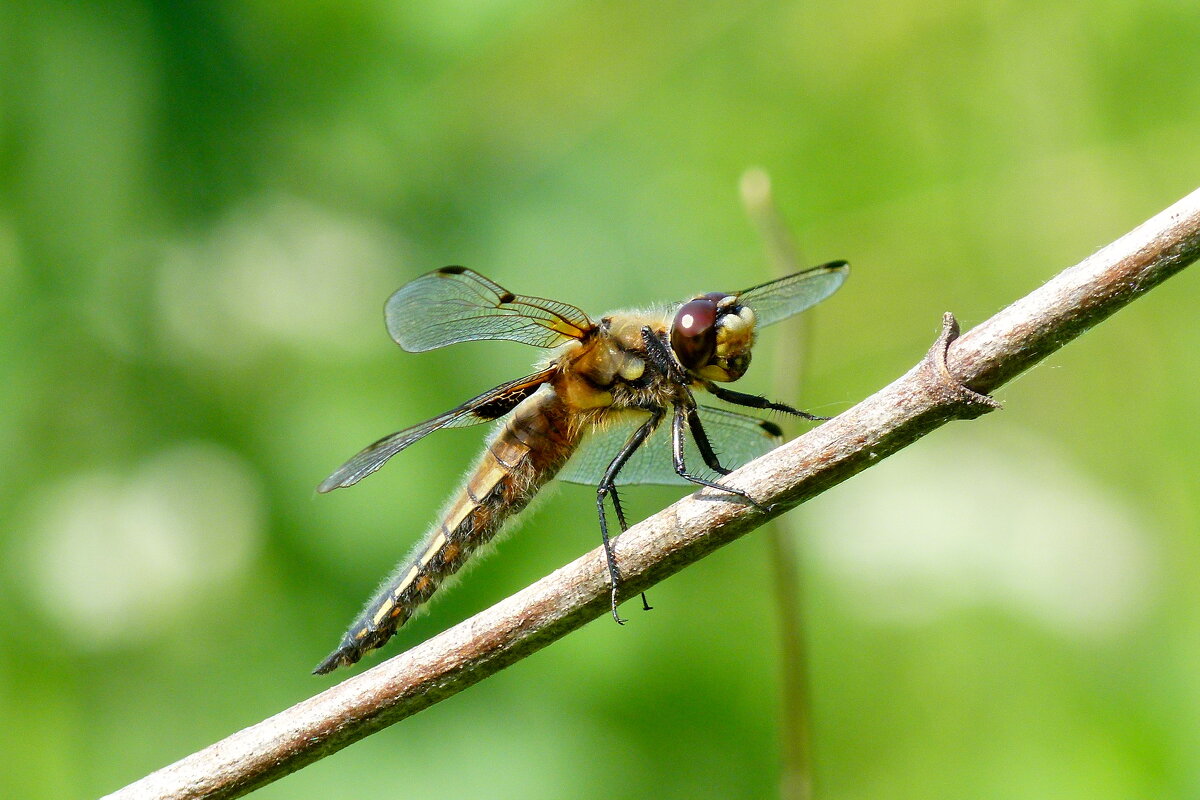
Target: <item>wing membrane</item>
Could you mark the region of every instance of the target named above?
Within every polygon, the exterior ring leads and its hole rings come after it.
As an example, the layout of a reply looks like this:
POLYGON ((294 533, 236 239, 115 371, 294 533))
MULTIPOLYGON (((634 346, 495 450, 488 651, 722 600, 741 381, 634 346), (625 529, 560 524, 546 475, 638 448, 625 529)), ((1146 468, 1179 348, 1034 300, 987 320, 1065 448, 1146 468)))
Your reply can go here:
MULTIPOLYGON (((699 406, 698 411, 703 426, 722 466, 732 470, 766 453, 778 444, 777 428, 770 423, 750 416, 712 407, 699 406)), ((626 412, 608 425, 590 433, 557 476, 560 480, 592 486, 598 485, 610 463, 635 429, 646 421, 649 412, 626 412)), ((631 457, 617 477, 616 485, 649 484, 695 486, 675 472, 673 467, 670 422, 667 418, 631 457)), ((690 434, 686 440, 685 457, 689 471, 710 479, 716 478, 706 467, 690 434)))
POLYGON ((747 289, 738 294, 738 301, 753 310, 759 327, 772 324, 805 310, 829 296, 840 287, 848 275, 849 267, 845 261, 835 261, 747 289))
POLYGON ((317 491, 322 493, 352 485, 378 469, 389 459, 420 439, 435 431, 445 428, 465 427, 497 419, 506 414, 553 376, 556 368, 549 368, 538 373, 501 385, 470 400, 458 407, 409 428, 387 436, 370 445, 347 462, 318 486, 317 491))
POLYGON ((385 307, 386 324, 393 339, 407 351, 421 352, 465 341, 500 339, 512 340, 539 347, 552 347, 571 339, 581 339, 593 326, 584 311, 568 304, 536 297, 517 295, 478 273, 462 267, 445 267, 415 279, 399 289, 388 300, 385 307))

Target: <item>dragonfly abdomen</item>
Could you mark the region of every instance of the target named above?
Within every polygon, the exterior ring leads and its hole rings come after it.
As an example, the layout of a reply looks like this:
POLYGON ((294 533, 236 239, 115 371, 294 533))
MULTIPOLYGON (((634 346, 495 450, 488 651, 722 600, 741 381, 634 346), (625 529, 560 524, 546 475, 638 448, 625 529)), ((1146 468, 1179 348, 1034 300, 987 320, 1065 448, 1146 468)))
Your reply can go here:
POLYGON ((508 519, 524 508, 543 485, 553 478, 572 453, 579 437, 575 426, 567 425, 567 415, 556 394, 546 389, 521 403, 485 449, 473 471, 444 511, 442 519, 374 596, 344 636, 340 646, 314 670, 319 675, 358 662, 364 654, 383 645, 426 602, 446 579, 459 570, 475 550, 492 540, 508 519))

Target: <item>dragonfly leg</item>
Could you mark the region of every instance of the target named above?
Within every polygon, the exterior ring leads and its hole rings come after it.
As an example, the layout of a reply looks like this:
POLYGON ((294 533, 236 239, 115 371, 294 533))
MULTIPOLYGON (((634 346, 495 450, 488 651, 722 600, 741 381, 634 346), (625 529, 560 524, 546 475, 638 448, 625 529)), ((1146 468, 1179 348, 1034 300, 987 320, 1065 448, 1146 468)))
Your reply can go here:
MULTIPOLYGON (((653 432, 661 421, 665 412, 662 408, 650 409, 651 416, 631 436, 609 465, 597 490, 597 504, 603 542, 611 584, 611 614, 618 624, 625 623, 617 611, 620 576, 613 552, 608 530, 605 507, 605 498, 611 495, 620 526, 623 532, 627 527, 626 522, 615 484, 616 477, 629 459, 653 432)), ((643 607, 649 607, 643 594, 643 607)))
POLYGON ((673 382, 686 385, 690 380, 678 363, 668 344, 661 338, 648 326, 644 326, 641 331, 646 356, 661 374, 673 382))
POLYGON ((811 421, 824 421, 831 418, 816 415, 794 408, 785 404, 773 402, 763 397, 735 391, 722 387, 712 382, 704 382, 705 389, 720 399, 733 404, 759 409, 779 411, 801 417, 811 421))
MULTIPOLYGON (((614 484, 610 491, 612 501, 620 526, 622 532, 626 531, 628 527, 620 501, 618 492, 614 484)), ((643 605, 643 610, 647 611, 652 609, 648 602, 645 592, 641 592, 641 598, 643 605)), ((606 553, 610 558, 609 562, 610 572, 615 563, 611 560, 611 551, 606 549, 606 553)), ((615 608, 615 598, 614 600, 614 610, 615 608)))
POLYGON ((713 449, 699 417, 696 407, 692 406, 687 409, 687 424, 703 460, 707 466, 719 475, 726 475, 730 473, 729 469, 723 467, 713 449))
POLYGON ((603 546, 610 578, 611 593, 610 600, 613 618, 619 624, 624 624, 625 620, 620 617, 617 608, 617 596, 620 577, 613 553, 607 526, 607 522, 604 501, 605 496, 610 493, 615 493, 615 487, 607 487, 602 484, 598 489, 598 497, 597 501, 603 546))
MULTIPOLYGON (((767 510, 746 492, 720 483, 714 482, 688 472, 684 456, 684 446, 686 421, 690 413, 680 404, 676 404, 672 424, 673 455, 674 467, 677 474, 690 482, 736 496, 746 503, 761 511, 767 510)), ((696 439, 697 445, 703 454, 706 447, 713 461, 717 460, 701 427, 701 432, 696 439)), ((718 469, 719 463, 715 467, 705 456, 705 460, 707 464, 723 474, 728 474, 728 470, 718 469)), ((691 413, 696 413, 692 408, 691 413)))

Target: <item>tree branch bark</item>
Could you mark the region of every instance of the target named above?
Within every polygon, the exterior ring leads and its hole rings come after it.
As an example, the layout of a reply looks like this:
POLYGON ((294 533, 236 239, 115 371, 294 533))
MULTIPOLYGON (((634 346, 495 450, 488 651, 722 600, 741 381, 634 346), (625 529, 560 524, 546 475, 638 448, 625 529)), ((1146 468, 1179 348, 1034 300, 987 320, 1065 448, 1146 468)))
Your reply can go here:
MULTIPOLYGON (((946 314, 943 332, 923 361, 888 386, 832 420, 728 476, 728 484, 750 490, 766 510, 731 502, 708 490, 690 495, 630 529, 614 542, 626 596, 631 597, 781 513, 843 481, 953 419, 971 418, 996 407, 986 395, 1200 257, 1200 193, 1199 189, 1113 243, 1060 274, 958 339, 953 317, 946 314)), ((448 697, 536 651, 609 610, 604 553, 598 548, 469 620, 326 691, 115 792, 110 798, 233 798, 275 780, 448 697)))

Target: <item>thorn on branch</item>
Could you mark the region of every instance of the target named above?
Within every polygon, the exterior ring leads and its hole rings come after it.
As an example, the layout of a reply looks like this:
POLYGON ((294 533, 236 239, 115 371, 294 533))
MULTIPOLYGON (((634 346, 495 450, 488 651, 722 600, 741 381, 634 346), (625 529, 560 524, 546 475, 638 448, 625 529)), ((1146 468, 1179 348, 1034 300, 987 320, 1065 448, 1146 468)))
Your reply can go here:
POLYGON ((950 372, 947 360, 949 347, 958 338, 960 331, 959 325, 952 312, 944 312, 941 333, 926 354, 921 372, 926 391, 941 405, 953 408, 955 418, 973 419, 991 411, 1002 408, 1001 404, 990 396, 972 390, 950 372))

